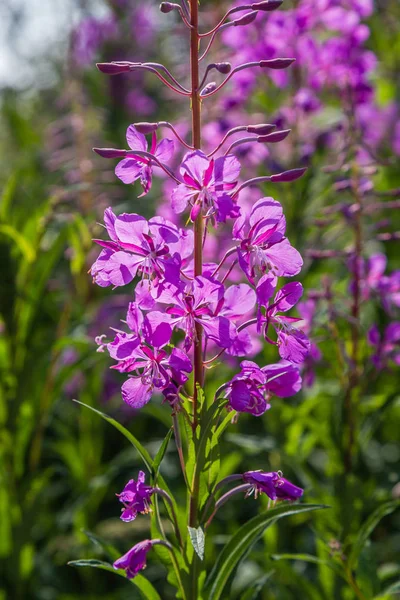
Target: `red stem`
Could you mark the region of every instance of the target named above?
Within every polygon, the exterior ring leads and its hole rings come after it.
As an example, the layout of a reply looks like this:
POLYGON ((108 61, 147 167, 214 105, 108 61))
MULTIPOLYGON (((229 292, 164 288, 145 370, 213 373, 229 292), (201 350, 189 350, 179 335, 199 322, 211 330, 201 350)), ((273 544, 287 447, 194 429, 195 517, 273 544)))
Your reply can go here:
MULTIPOLYGON (((194 148, 200 149, 201 143, 201 101, 199 93, 199 42, 198 19, 198 0, 190 0, 191 14, 190 57, 191 81, 192 134, 192 144, 194 148)), ((202 328, 200 324, 196 322, 196 337, 194 353, 194 383, 195 387, 194 391, 193 414, 193 429, 196 430, 198 419, 198 399, 197 386, 203 387, 202 341, 202 328)), ((194 224, 194 271, 195 277, 202 275, 203 269, 203 222, 202 213, 200 212, 194 224)))

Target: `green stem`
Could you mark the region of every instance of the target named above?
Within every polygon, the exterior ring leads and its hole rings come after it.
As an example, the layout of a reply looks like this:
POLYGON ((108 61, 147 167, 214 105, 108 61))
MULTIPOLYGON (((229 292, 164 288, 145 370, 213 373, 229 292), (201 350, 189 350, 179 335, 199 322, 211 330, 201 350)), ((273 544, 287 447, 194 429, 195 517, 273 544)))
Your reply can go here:
POLYGON ((176 537, 181 548, 183 547, 183 542, 176 513, 175 512, 172 500, 168 493, 164 490, 160 488, 153 488, 153 492, 157 494, 167 501, 169 505, 175 530, 176 537))
POLYGON ((181 592, 183 600, 189 600, 186 594, 180 574, 181 570, 175 554, 175 552, 171 544, 165 540, 155 540, 155 544, 161 545, 165 547, 169 550, 176 575, 181 592))

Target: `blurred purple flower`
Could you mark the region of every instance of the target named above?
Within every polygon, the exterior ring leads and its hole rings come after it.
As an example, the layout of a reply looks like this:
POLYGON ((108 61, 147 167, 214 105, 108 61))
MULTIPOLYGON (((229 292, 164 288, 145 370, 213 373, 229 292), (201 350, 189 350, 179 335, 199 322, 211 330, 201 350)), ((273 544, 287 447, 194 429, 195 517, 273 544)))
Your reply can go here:
POLYGON ((386 328, 382 339, 377 325, 373 325, 368 332, 368 343, 375 348, 375 353, 370 357, 376 369, 380 371, 387 367, 392 360, 397 366, 400 366, 400 322, 391 322, 386 328))

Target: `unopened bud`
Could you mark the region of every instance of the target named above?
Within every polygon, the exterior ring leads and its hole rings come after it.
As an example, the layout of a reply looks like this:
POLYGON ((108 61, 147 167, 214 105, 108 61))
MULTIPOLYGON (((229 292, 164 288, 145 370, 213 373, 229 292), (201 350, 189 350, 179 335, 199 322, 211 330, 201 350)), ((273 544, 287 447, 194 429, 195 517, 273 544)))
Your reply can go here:
POLYGON ((259 65, 263 68, 280 69, 285 69, 289 67, 296 59, 294 58, 275 58, 277 59, 264 60, 260 61, 259 65))
POLYGON ((247 126, 247 132, 260 135, 267 135, 273 131, 276 127, 276 125, 272 124, 258 124, 260 125, 255 125, 247 126))
POLYGON ((134 126, 139 133, 144 134, 149 134, 155 132, 158 128, 159 127, 158 123, 139 122, 141 123, 135 123, 134 126))
POLYGON ((131 71, 132 63, 122 61, 122 62, 101 63, 97 63, 97 68, 103 73, 110 75, 115 75, 131 71))
POLYGON ((235 26, 243 26, 247 25, 251 23, 256 19, 257 14, 256 10, 251 12, 247 13, 239 19, 232 21, 234 27, 235 26))
POLYGON ((254 10, 267 11, 271 11, 275 10, 280 7, 283 1, 284 0, 266 0, 266 1, 255 3, 250 6, 254 10))
POLYGON ((276 183, 291 182, 296 180, 303 176, 307 169, 308 168, 298 168, 296 169, 289 170, 281 173, 270 176, 270 181, 276 183))
POLYGON ((122 150, 109 148, 93 148, 93 151, 103 158, 118 158, 125 157, 127 153, 127 151, 126 150, 122 150))
POLYGON ((201 90, 200 95, 200 96, 204 96, 214 91, 217 87, 217 83, 215 82, 210 82, 201 90))
POLYGON ((287 129, 288 130, 283 130, 272 133, 268 135, 262 136, 260 136, 257 140, 258 142, 263 143, 277 143, 284 140, 289 134, 291 130, 287 129))
POLYGON ((174 4, 170 2, 162 2, 159 7, 161 12, 166 14, 172 11, 176 8, 176 4, 174 4))
POLYGON ((215 63, 214 68, 219 72, 222 74, 229 74, 232 68, 232 65, 228 62, 222 62, 220 63, 215 63))

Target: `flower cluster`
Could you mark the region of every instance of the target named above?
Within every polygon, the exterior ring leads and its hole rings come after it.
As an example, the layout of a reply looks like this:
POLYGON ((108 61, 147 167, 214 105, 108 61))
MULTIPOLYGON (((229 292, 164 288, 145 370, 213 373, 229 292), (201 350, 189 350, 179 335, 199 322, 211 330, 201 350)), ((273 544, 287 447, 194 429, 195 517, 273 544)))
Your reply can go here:
MULTIPOLYGON (((299 273, 303 259, 285 235, 286 224, 281 204, 272 198, 261 198, 255 202, 248 214, 240 207, 238 181, 240 165, 236 157, 229 155, 209 160, 200 150, 185 155, 180 169, 181 181, 172 191, 171 206, 179 214, 189 206, 192 222, 202 213, 207 232, 212 223, 233 221, 231 237, 233 244, 218 263, 205 263, 202 275, 194 276, 193 232, 161 217, 146 219, 135 213, 116 216, 110 208, 105 211, 104 222, 110 240, 95 240, 103 249, 92 267, 93 278, 97 285, 118 287, 128 285, 136 278, 135 300, 129 304, 126 322, 130 331, 117 331, 114 340, 102 345, 117 362, 113 368, 130 376, 121 389, 123 398, 132 407, 139 408, 149 401, 153 392, 168 390, 169 399, 172 385, 176 391, 176 397, 192 370, 191 355, 196 339, 196 327, 200 326, 204 334, 203 352, 215 348, 232 356, 247 356, 253 351, 253 336, 246 330, 255 324, 267 342, 276 346, 283 361, 276 368, 281 368, 281 380, 289 377, 306 358, 310 344, 306 334, 296 326, 301 319, 284 314, 295 306, 302 294, 302 285, 296 282, 287 284, 276 292, 279 277, 291 277, 299 273), (236 278, 238 267, 249 283, 228 285, 231 279, 236 278), (270 330, 275 331, 276 341, 270 337, 270 330)), ((165 138, 158 145, 153 134, 152 151, 148 152, 144 136, 133 124, 128 128, 127 139, 131 150, 95 149, 100 155, 112 158, 128 154, 117 167, 116 174, 127 184, 140 178, 145 194, 150 190, 153 163, 169 173, 164 161, 171 157, 172 142, 165 138)), ((300 384, 293 388, 290 380, 285 395, 298 391, 300 384)), ((254 414, 262 414, 268 406, 265 402, 264 410, 254 409, 254 414)), ((276 384, 269 387, 269 393, 277 388, 276 384)))
MULTIPOLYGON (((122 389, 122 399, 131 407, 139 409, 149 402, 154 393, 161 393, 170 406, 182 469, 186 472, 179 440, 179 420, 176 413, 181 412, 194 436, 201 425, 201 407, 200 390, 204 388, 205 373, 223 356, 233 362, 238 357, 255 357, 260 351, 260 337, 278 350, 279 362, 262 367, 246 359, 241 364, 241 371, 216 391, 213 407, 260 416, 268 409, 273 395, 284 398, 299 392, 302 382, 299 369, 309 353, 310 341, 301 327, 302 319, 288 314, 300 300, 304 288, 297 282, 282 283, 281 278, 298 276, 304 261, 286 235, 286 220, 280 202, 257 191, 257 184, 291 182, 302 176, 306 169, 294 169, 241 181, 241 165, 233 149, 247 143, 261 144, 279 143, 290 133, 265 123, 238 127, 250 136, 234 141, 226 152, 222 148, 227 138, 238 133, 238 128, 228 132, 212 152, 201 149, 201 104, 224 87, 234 75, 256 68, 276 72, 287 69, 294 60, 290 58, 261 59, 233 67, 228 63, 212 63, 207 66, 202 81, 193 65, 205 58, 219 29, 249 25, 260 12, 271 12, 280 6, 280 0, 267 0, 248 6, 233 7, 214 29, 204 34, 198 32, 198 0, 191 0, 190 6, 163 2, 160 7, 163 14, 176 10, 191 33, 191 90, 184 87, 163 64, 122 61, 98 64, 99 71, 113 76, 123 73, 146 71, 156 76, 172 91, 191 100, 193 138, 190 143, 168 122, 130 124, 126 132, 127 148, 94 148, 97 154, 109 160, 119 159, 114 172, 124 185, 140 183, 143 197, 151 191, 154 175, 162 176, 169 203, 169 214, 147 219, 136 213, 115 214, 110 207, 104 211, 104 225, 109 239, 95 240, 101 250, 91 269, 93 281, 102 287, 129 287, 131 298, 122 329, 113 329, 113 339, 98 336, 99 351, 107 351, 116 364, 111 367, 126 376, 122 389), (208 81, 209 72, 214 69, 226 77, 219 85, 208 81), (202 56, 198 56, 199 40, 210 38, 202 56), (160 129, 169 129, 175 140, 159 137, 160 129), (225 236, 217 239, 227 245, 221 250, 216 239, 222 228, 225 236), (246 13, 225 23, 226 19, 237 12, 246 13), (175 141, 184 152, 177 152, 175 141), (146 136, 151 136, 150 148, 146 136)), ((123 504, 121 519, 130 522, 140 513, 149 512, 152 494, 160 494, 169 505, 177 541, 183 546, 172 499, 165 490, 145 485, 144 473, 140 472, 137 481, 131 479, 118 497, 123 504)), ((273 500, 296 500, 303 492, 277 473, 254 473, 239 476, 244 482, 237 490, 264 492, 273 500)), ((172 546, 164 540, 147 540, 137 545, 113 564, 116 569, 123 568, 131 579, 145 566, 147 552, 159 542, 172 551, 172 546)), ((191 488, 190 527, 205 516, 194 514, 199 507, 198 480, 191 488)))

